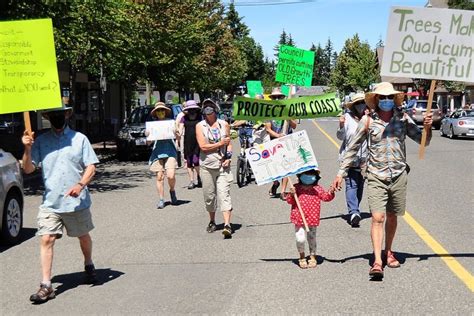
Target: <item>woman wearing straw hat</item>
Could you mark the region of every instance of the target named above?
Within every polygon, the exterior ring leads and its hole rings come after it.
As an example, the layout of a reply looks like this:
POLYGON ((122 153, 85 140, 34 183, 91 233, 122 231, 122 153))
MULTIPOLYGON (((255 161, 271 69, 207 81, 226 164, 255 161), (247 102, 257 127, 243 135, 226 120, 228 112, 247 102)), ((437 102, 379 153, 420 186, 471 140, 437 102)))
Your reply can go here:
MULTIPOLYGON (((363 168, 366 162, 367 156, 367 143, 365 140, 358 151, 355 159, 348 170, 347 177, 345 177, 345 194, 347 207, 349 216, 348 221, 352 227, 359 227, 359 223, 361 219, 359 205, 362 199, 364 184, 364 176, 362 175, 361 168, 363 168)), ((356 131, 357 127, 362 116, 368 113, 364 93, 359 93, 352 95, 350 101, 346 103, 346 107, 347 111, 340 117, 339 124, 339 128, 336 135, 342 142, 339 155, 339 161, 340 163, 343 156, 356 131)))
MULTIPOLYGON (((162 140, 155 140, 153 148, 149 161, 150 167, 150 171, 156 173, 156 184, 159 197, 159 201, 157 205, 158 210, 165 207, 164 196, 164 174, 166 174, 170 191, 171 204, 176 205, 178 200, 176 196, 175 187, 176 180, 175 177, 175 171, 177 164, 177 151, 172 139, 166 139, 162 140)), ((151 112, 151 116, 159 120, 168 120, 167 116, 172 111, 162 102, 157 102, 154 109, 151 112)), ((146 133, 148 136, 148 131, 146 133)))
MULTIPOLYGON (((366 93, 365 98, 367 106, 374 110, 373 114, 364 116, 361 120, 351 142, 342 158, 339 171, 332 185, 340 191, 342 181, 355 158, 360 147, 364 141, 368 140, 368 160, 367 165, 368 199, 370 210, 372 215, 371 236, 375 260, 369 272, 370 277, 380 279, 384 277, 383 264, 384 260, 388 268, 401 267, 391 248, 395 236, 397 225, 397 217, 405 214, 408 165, 406 161, 405 140, 406 136, 421 144, 422 132, 408 115, 400 109, 404 96, 402 92, 396 91, 390 83, 382 82, 376 86, 373 92, 366 93), (385 251, 382 257, 382 242, 384 238, 384 222, 385 224, 385 251)), ((424 125, 427 130, 427 145, 431 138, 432 113, 424 116, 424 125)))

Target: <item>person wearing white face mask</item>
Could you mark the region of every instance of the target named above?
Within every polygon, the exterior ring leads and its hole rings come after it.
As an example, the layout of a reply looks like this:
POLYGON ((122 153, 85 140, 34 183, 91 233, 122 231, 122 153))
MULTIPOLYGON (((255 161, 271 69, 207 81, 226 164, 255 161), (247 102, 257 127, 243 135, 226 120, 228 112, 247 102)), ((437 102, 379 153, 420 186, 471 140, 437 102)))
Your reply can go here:
MULTIPOLYGON (((361 219, 359 205, 362 199, 364 186, 364 178, 362 171, 366 163, 367 155, 367 142, 364 140, 348 170, 347 177, 345 177, 345 190, 346 202, 349 216, 348 221, 352 227, 359 227, 359 223, 361 219)), ((350 101, 346 103, 347 111, 339 118, 339 128, 337 131, 337 138, 342 140, 339 155, 339 163, 345 152, 355 133, 360 120, 363 116, 368 113, 367 107, 365 103, 365 95, 362 93, 357 93, 352 96, 350 101)))
MULTIPOLYGON (((371 234, 374 256, 374 262, 369 272, 369 276, 374 279, 380 279, 384 277, 383 266, 384 262, 390 268, 399 268, 400 264, 392 250, 392 246, 397 226, 397 217, 404 215, 406 206, 407 176, 409 170, 406 160, 405 140, 407 136, 421 144, 422 133, 420 129, 408 115, 401 110, 400 106, 403 100, 404 93, 395 90, 390 82, 379 83, 373 92, 366 93, 365 100, 368 107, 374 110, 372 114, 364 116, 360 121, 343 157, 336 177, 333 182, 333 187, 339 190, 341 189, 342 181, 358 153, 360 147, 364 141, 368 142, 367 174, 369 207, 372 215, 371 234), (385 229, 385 250, 382 257, 382 244, 385 229)), ((428 132, 426 138, 428 146, 431 138, 432 113, 425 115, 423 123, 428 132)))

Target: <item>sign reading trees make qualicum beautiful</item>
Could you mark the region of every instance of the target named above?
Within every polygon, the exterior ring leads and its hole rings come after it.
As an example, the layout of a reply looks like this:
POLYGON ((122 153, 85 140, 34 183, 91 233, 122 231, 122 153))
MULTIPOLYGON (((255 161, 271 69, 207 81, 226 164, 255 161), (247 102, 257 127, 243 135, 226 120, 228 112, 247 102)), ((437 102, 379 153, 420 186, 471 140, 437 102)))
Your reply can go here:
POLYGON ((52 19, 38 19, 32 20, 0 22, 0 114, 5 113, 21 112, 61 107, 61 98, 57 67, 53 34, 52 19))
POLYGON ((474 50, 474 12, 465 10, 405 7, 391 7, 386 43, 384 50, 381 75, 386 76, 432 79, 470 82, 474 82, 474 64, 473 60, 474 50))
POLYGON ((277 70, 276 73, 276 81, 284 83, 293 84, 300 86, 311 86, 314 62, 314 52, 305 50, 290 46, 280 46, 279 50, 277 70))

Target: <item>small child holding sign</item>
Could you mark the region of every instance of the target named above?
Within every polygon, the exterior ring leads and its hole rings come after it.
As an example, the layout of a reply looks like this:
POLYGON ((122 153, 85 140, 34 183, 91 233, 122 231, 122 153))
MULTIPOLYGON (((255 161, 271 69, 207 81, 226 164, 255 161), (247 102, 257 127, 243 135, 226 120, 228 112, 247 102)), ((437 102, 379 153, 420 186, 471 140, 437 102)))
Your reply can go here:
POLYGON ((287 195, 286 200, 291 206, 290 220, 295 226, 296 243, 298 251, 300 255, 299 263, 299 267, 303 269, 310 268, 315 268, 317 264, 316 257, 316 229, 320 221, 320 206, 321 200, 327 202, 333 200, 335 196, 333 187, 330 187, 328 191, 318 184, 320 178, 319 173, 319 169, 311 169, 297 175, 298 179, 298 183, 290 189, 290 194, 287 195), (299 200, 302 212, 307 222, 309 230, 306 237, 305 227, 298 207, 295 194, 299 200), (306 239, 308 240, 310 254, 310 258, 307 262, 305 255, 305 245, 306 239))

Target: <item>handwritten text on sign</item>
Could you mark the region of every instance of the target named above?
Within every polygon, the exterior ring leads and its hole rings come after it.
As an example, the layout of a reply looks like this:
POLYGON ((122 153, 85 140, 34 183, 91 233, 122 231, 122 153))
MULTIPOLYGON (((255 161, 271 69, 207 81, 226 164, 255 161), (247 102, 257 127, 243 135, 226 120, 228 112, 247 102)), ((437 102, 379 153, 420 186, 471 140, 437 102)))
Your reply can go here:
POLYGON ((163 121, 152 121, 146 122, 146 129, 149 133, 147 140, 152 141, 156 140, 173 139, 175 138, 175 120, 165 120, 163 121))
POLYGON ((246 156, 250 164, 256 180, 257 184, 261 185, 312 169, 318 168, 318 164, 313 151, 309 140, 306 131, 302 130, 274 140, 260 144, 246 150, 246 156))
POLYGON ((284 83, 293 84, 301 86, 311 86, 312 76, 313 78, 314 52, 305 50, 290 46, 280 46, 278 60, 276 75, 276 81, 284 83))
POLYGON ((384 50, 381 75, 388 76, 431 79, 474 82, 474 15, 474 11, 427 8, 404 7, 391 7, 386 44, 384 50))
POLYGON ((304 97, 282 100, 263 100, 240 97, 235 98, 233 106, 233 118, 243 120, 270 120, 275 119, 279 120, 294 119, 302 119, 322 117, 334 117, 341 113, 340 100, 336 97, 335 92, 323 95, 304 97))
POLYGON ((61 97, 59 85, 51 18, 34 20, 0 22, 0 114, 61 107, 61 97))

